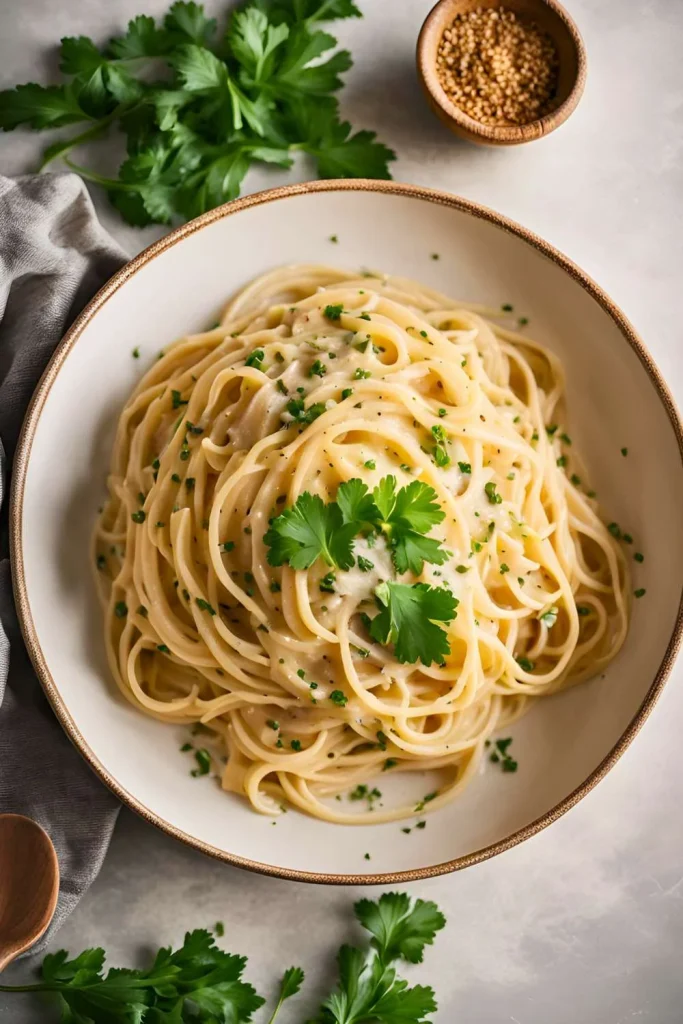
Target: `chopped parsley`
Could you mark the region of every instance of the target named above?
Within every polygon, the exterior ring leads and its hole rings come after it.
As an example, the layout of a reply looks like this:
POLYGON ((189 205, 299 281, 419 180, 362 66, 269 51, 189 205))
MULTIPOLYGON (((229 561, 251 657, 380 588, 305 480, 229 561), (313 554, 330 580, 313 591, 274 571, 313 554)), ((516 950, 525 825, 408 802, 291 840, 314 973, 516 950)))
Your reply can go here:
POLYGON ((367 370, 363 370, 361 367, 357 367, 354 373, 354 380, 368 379, 372 376, 371 371, 367 370))
POLYGON ((116 617, 121 619, 126 617, 128 612, 128 607, 124 601, 118 601, 114 606, 114 613, 116 617))
POLYGON ((644 560, 644 556, 643 554, 639 552, 635 552, 634 555, 634 560, 637 562, 642 563, 644 560))
POLYGON ((323 592, 335 593, 335 589, 334 585, 336 581, 336 576, 334 572, 329 572, 319 581, 319 589, 323 592))
POLYGON ((517 761, 512 758, 508 752, 508 750, 512 742, 512 738, 509 737, 495 741, 495 751, 491 753, 489 758, 492 763, 500 763, 502 771, 508 773, 513 773, 517 771, 518 765, 517 761))
POLYGON ((139 510, 131 514, 131 520, 137 524, 140 524, 144 522, 147 514, 143 510, 139 510))
POLYGON ((172 402, 172 407, 175 411, 182 406, 188 404, 188 400, 182 400, 181 393, 179 390, 171 390, 172 402))
POLYGON ((138 359, 140 358, 140 351, 139 347, 135 347, 132 351, 132 354, 133 358, 138 359))
POLYGON ((329 694, 329 698, 334 704, 338 706, 343 707, 348 703, 348 698, 341 690, 335 689, 329 694))
POLYGON ((198 767, 190 772, 193 777, 206 775, 210 772, 211 766, 211 757, 208 751, 204 747, 196 750, 194 754, 198 767))
POLYGON ((307 409, 304 408, 304 398, 293 398, 288 401, 285 407, 286 412, 291 416, 293 421, 300 424, 307 425, 311 423, 326 411, 325 403, 319 402, 313 404, 307 409))
POLYGON ((196 604, 200 610, 208 612, 211 616, 215 616, 216 612, 209 602, 202 598, 196 598, 195 600, 196 604))
POLYGON ((448 441, 448 438, 443 426, 438 424, 431 427, 431 432, 436 442, 432 454, 433 460, 437 466, 444 468, 450 464, 451 459, 446 446, 448 441))
POLYGON ((552 628, 556 623, 558 615, 558 607, 552 606, 543 613, 539 615, 539 620, 545 624, 548 628, 552 628))
POLYGON ((639 599, 643 597, 646 593, 646 589, 644 588, 639 588, 634 591, 634 596, 639 599))
POLYGON ((628 448, 622 446, 621 451, 622 456, 626 457, 628 454, 628 448))
POLYGON ((343 304, 336 304, 334 305, 326 305, 323 311, 323 315, 328 319, 335 321, 339 321, 343 311, 343 304))
POLYGON ((466 462, 458 461, 458 467, 461 473, 465 475, 471 475, 472 469, 470 463, 466 462))
POLYGON ((318 359, 313 364, 309 370, 309 377, 317 376, 321 378, 327 373, 327 367, 322 361, 318 359))
POLYGON ((254 368, 261 371, 263 370, 263 363, 265 356, 264 350, 260 349, 256 349, 245 359, 245 366, 254 368))
POLYGON ((486 483, 484 489, 489 502, 494 505, 502 503, 502 496, 497 491, 495 482, 491 481, 486 483))
POLYGON ((531 660, 523 656, 519 656, 515 658, 515 659, 522 670, 526 672, 532 672, 536 664, 531 660))

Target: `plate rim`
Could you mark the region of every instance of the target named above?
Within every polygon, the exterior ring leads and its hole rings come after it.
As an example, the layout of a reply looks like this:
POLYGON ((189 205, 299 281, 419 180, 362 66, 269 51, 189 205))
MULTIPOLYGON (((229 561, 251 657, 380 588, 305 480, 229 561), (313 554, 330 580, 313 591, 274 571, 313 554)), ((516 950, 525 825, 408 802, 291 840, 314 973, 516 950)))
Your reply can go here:
POLYGON ((400 871, 369 874, 345 874, 307 871, 267 864, 232 854, 183 831, 157 814, 126 790, 100 762, 76 726, 52 676, 38 639, 27 592, 22 542, 25 483, 35 434, 47 397, 65 359, 97 312, 139 269, 177 243, 214 222, 254 206, 309 193, 326 192, 375 192, 409 197, 453 208, 488 222, 517 237, 560 267, 600 305, 640 360, 664 408, 674 432, 683 466, 683 422, 671 393, 649 351, 623 312, 594 280, 557 248, 511 219, 483 205, 445 191, 400 182, 365 179, 332 179, 287 185, 260 191, 220 206, 175 229, 144 249, 115 273, 89 301, 58 344, 45 369, 29 403, 15 451, 10 494, 10 552, 14 598, 24 643, 44 692, 63 730, 93 771, 123 803, 166 834, 218 860, 260 874, 309 883, 345 885, 382 885, 412 882, 450 873, 492 858, 534 836, 570 810, 608 774, 640 730, 662 692, 683 640, 683 587, 674 626, 660 665, 637 711, 613 747, 578 787, 538 818, 504 838, 465 855, 436 864, 400 871))

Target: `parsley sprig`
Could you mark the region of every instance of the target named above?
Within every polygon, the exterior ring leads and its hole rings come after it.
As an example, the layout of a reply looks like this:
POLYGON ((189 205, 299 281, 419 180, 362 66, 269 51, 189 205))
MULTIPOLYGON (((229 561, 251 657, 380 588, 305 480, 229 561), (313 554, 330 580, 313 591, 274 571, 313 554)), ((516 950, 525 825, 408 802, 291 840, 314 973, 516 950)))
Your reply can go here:
POLYGON ((78 131, 47 146, 41 167, 58 158, 87 180, 103 187, 124 219, 135 226, 192 218, 238 195, 244 178, 252 163, 291 167, 293 152, 303 151, 315 161, 318 177, 390 178, 388 164, 395 155, 369 131, 356 132, 340 118, 336 92, 344 85, 340 76, 353 64, 348 50, 335 50, 337 39, 318 28, 318 22, 361 16, 353 0, 252 0, 230 16, 224 34, 217 34, 217 22, 206 15, 200 3, 179 1, 172 5, 161 23, 143 14, 130 21, 126 33, 99 47, 86 36, 62 38, 59 56, 65 83, 46 87, 31 82, 0 93, 0 127, 8 132, 22 125, 37 130, 75 126, 78 131), (115 127, 125 134, 127 155, 114 178, 73 163, 69 154, 76 146, 102 138, 115 127))
MULTIPOLYGON (((71 960, 65 950, 44 957, 40 982, 34 986, 0 986, 0 992, 52 992, 59 1001, 64 1024, 248 1024, 265 1001, 243 977, 247 957, 226 953, 216 946, 214 936, 204 929, 186 933, 181 949, 161 948, 148 970, 104 969, 105 951, 101 948, 86 950, 71 960)), ((413 903, 406 894, 384 893, 377 902, 361 899, 354 908, 357 921, 373 936, 365 949, 343 945, 338 952, 339 976, 337 986, 309 1024, 426 1024, 437 1006, 432 988, 420 985, 411 986, 397 975, 396 962, 422 963, 424 947, 433 943, 436 933, 445 926, 445 919, 434 903, 418 900, 413 903)), ((299 993, 305 975, 301 967, 291 967, 282 975, 278 999, 268 1023, 273 1024, 284 1001, 299 993)), ((215 933, 224 934, 222 923, 215 933)))
POLYGON ((430 529, 444 519, 445 514, 436 501, 436 492, 427 484, 416 480, 398 490, 396 478, 392 475, 383 478, 371 492, 362 480, 355 478, 339 485, 335 501, 324 503, 320 497, 304 492, 292 507, 286 509, 273 521, 263 540, 269 548, 268 560, 271 565, 289 564, 296 569, 309 568, 317 558, 322 558, 328 565, 341 569, 349 569, 354 564, 353 541, 360 534, 384 534, 397 572, 421 574, 425 562, 442 565, 451 555, 436 539, 425 536, 430 529))
POLYGON ((445 919, 434 903, 418 900, 412 905, 407 894, 386 893, 376 902, 360 900, 354 908, 358 920, 373 936, 370 952, 346 945, 341 947, 338 955, 339 977, 337 989, 323 1004, 319 1013, 309 1024, 360 1024, 369 1020, 381 1024, 420 1024, 437 1010, 433 989, 420 985, 409 987, 406 981, 398 977, 393 962, 403 960, 413 963, 422 962, 424 946, 432 943, 437 932, 445 926, 445 919))

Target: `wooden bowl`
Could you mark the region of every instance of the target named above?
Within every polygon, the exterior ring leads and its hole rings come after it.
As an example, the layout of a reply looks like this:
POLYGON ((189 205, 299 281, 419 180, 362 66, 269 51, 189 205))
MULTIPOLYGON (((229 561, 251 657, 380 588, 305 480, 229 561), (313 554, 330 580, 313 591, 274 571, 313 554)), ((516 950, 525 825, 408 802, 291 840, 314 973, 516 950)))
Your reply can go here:
POLYGON ((422 27, 417 44, 417 63, 419 76, 430 105, 439 118, 456 134, 476 143, 492 145, 514 145, 538 139, 548 134, 564 122, 575 109, 583 92, 586 76, 586 54, 584 44, 573 20, 557 0, 477 0, 440 0, 429 13, 422 27), (451 24, 456 16, 480 8, 494 8, 501 6, 533 21, 551 37, 557 49, 559 61, 558 92, 559 104, 542 118, 523 125, 497 126, 479 123, 452 102, 441 86, 436 69, 437 52, 444 32, 451 24))

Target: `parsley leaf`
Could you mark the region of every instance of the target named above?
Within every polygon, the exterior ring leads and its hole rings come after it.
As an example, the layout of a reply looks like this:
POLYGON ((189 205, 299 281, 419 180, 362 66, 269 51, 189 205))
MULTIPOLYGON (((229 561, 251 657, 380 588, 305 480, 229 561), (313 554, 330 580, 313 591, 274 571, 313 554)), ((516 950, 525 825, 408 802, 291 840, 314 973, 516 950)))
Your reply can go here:
POLYGON ((273 1024, 284 1002, 289 998, 298 993, 305 978, 304 971, 299 967, 290 967, 284 973, 280 983, 280 989, 278 1001, 268 1024, 273 1024))
POLYGON ((382 644, 393 643, 397 661, 404 663, 415 663, 419 660, 428 667, 435 660, 438 664, 451 652, 446 632, 438 623, 450 623, 457 615, 458 600, 445 588, 418 584, 410 585, 392 582, 382 582, 375 590, 376 600, 381 612, 370 622, 370 633, 371 637, 382 644))
POLYGON ((286 509, 274 519, 263 540, 269 548, 267 556, 269 564, 277 566, 287 562, 295 569, 307 569, 319 557, 332 566, 347 570, 353 565, 352 540, 356 533, 356 523, 344 523, 342 512, 336 503, 325 504, 319 496, 304 492, 292 507, 286 509))
POLYGON ((381 480, 372 493, 378 516, 378 526, 387 536, 396 570, 401 574, 409 570, 417 576, 422 572, 425 561, 436 564, 442 564, 449 558, 449 552, 441 546, 439 541, 424 536, 432 526, 440 523, 446 516, 436 500, 437 495, 433 488, 417 480, 396 491, 396 477, 388 476, 381 480))
POLYGON ((376 903, 366 899, 360 900, 354 908, 358 921, 375 936, 372 944, 378 951, 383 961, 387 962, 400 956, 413 963, 422 963, 424 946, 433 942, 436 932, 445 926, 445 919, 434 903, 417 900, 412 907, 408 895, 397 893, 384 893, 376 903))
POLYGON ((146 970, 110 969, 104 974, 104 950, 89 949, 70 961, 65 950, 46 956, 42 966, 42 984, 35 987, 58 993, 64 1010, 62 1020, 82 1024, 97 1022, 116 1024, 139 1024, 144 1020, 173 1021, 210 1021, 222 1024, 252 1021, 252 1015, 264 1002, 251 985, 241 980, 247 958, 223 952, 215 944, 213 935, 204 929, 186 933, 183 946, 175 951, 165 947, 159 950, 150 968, 146 970))
POLYGON ((413 963, 421 961, 424 945, 432 943, 437 930, 444 928, 445 920, 434 904, 417 900, 413 906, 407 894, 387 893, 376 903, 365 899, 356 904, 355 911, 359 921, 372 935, 372 951, 369 955, 354 947, 342 946, 338 954, 339 981, 336 991, 323 1003, 320 1013, 311 1024, 361 1024, 371 1021, 381 1024, 422 1024, 437 1008, 432 989, 419 985, 409 988, 407 982, 398 977, 392 962, 403 958, 413 963))

